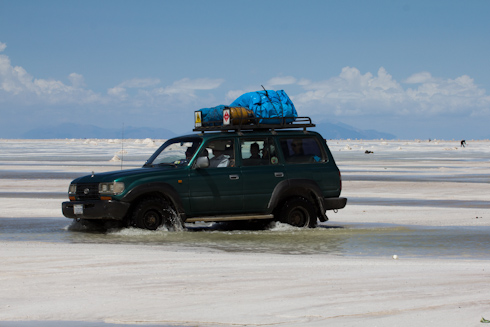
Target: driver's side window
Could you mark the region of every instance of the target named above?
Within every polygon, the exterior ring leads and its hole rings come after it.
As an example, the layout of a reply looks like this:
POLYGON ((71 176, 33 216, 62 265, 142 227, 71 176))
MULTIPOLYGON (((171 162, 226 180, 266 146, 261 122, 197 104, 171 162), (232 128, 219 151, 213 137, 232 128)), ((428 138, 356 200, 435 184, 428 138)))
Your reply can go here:
POLYGON ((235 160, 234 155, 233 139, 220 139, 208 142, 199 155, 200 157, 209 157, 209 168, 215 168, 234 167, 235 160))

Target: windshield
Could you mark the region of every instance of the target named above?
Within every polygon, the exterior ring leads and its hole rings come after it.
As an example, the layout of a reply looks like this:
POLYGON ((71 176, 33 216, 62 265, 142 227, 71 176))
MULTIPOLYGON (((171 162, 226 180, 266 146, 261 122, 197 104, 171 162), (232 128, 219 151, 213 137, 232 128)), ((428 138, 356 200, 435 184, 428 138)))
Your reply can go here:
POLYGON ((189 164, 200 145, 202 141, 201 139, 176 139, 174 140, 170 140, 165 143, 150 158, 145 165, 146 166, 168 165, 177 166, 184 166, 189 164))

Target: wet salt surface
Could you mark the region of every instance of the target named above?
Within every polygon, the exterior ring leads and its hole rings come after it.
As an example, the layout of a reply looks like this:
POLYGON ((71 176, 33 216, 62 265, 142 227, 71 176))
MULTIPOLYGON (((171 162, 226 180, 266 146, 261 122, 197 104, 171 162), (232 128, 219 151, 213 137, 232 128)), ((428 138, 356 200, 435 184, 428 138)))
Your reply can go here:
POLYGON ((65 172, 49 172, 29 171, 2 170, 0 172, 0 179, 67 179, 71 180, 84 175, 88 174, 88 172, 77 172, 73 173, 65 172))
POLYGON ((419 175, 411 174, 413 175, 391 176, 387 174, 380 176, 375 175, 371 176, 364 174, 348 174, 350 175, 343 174, 343 181, 386 181, 409 182, 453 182, 476 183, 490 183, 490 176, 482 174, 463 174, 454 176, 446 175, 439 176, 433 175, 419 175))
MULTIPOLYGON (((0 326, 11 327, 63 327, 67 326, 74 327, 154 327, 157 325, 135 324, 129 324, 125 323, 123 324, 113 323, 97 322, 75 321, 0 321, 0 326)), ((178 325, 163 325, 159 324, 158 327, 178 327, 178 325)))
POLYGON ((380 206, 378 205, 387 206, 422 207, 456 208, 490 208, 490 201, 461 200, 445 200, 423 199, 404 199, 396 198, 376 197, 372 197, 366 198, 358 197, 356 198, 349 198, 349 205, 373 205, 380 206))
MULTIPOLYGON (((62 218, 57 204, 53 214, 41 214, 51 209, 51 202, 59 199, 59 204, 66 199, 66 191, 71 179, 91 173, 120 169, 120 163, 111 161, 114 155, 121 155, 122 147, 118 140, 0 140, 0 200, 11 207, 8 218, 0 218, 0 241, 32 241, 66 243, 126 243, 178 248, 207 248, 211 250, 267 253, 354 256, 391 256, 396 253, 399 257, 490 258, 490 227, 421 227, 367 223, 345 224, 327 222, 314 229, 300 229, 279 225, 252 231, 250 226, 210 225, 188 225, 188 230, 178 232, 137 230, 132 228, 104 231, 70 226, 70 220, 62 218), (27 199, 32 199, 32 209, 25 209, 27 199)), ((447 208, 490 208, 485 185, 490 183, 490 141, 469 141, 466 148, 460 148, 458 141, 381 141, 341 140, 327 141, 345 180, 343 195, 349 198, 348 206, 393 206, 447 208), (405 182, 416 182, 416 186, 397 186, 404 192, 394 192, 389 186, 405 182), (479 191, 471 193, 461 191, 469 188, 463 184, 471 184, 471 189, 479 191), (424 182, 432 186, 430 193, 422 187, 424 182), (365 155, 366 148, 375 153, 365 155), (439 190, 452 190, 441 195, 439 190), (453 184, 441 186, 444 181, 453 184)), ((140 167, 163 140, 148 145, 139 140, 126 140, 124 146, 124 168, 140 167)))
POLYGON ((114 229, 106 231, 95 228, 87 227, 63 219, 29 218, 16 219, 2 218, 0 222, 0 241, 32 241, 66 243, 130 244, 172 247, 172 250, 195 248, 232 252, 264 253, 300 255, 318 255, 391 257, 395 253, 400 258, 490 259, 490 227, 445 227, 405 226, 389 224, 341 224, 323 223, 313 229, 301 229, 282 224, 275 223, 262 229, 253 229, 257 227, 249 224, 236 225, 222 224, 188 224, 185 231, 149 231, 132 228, 114 229))

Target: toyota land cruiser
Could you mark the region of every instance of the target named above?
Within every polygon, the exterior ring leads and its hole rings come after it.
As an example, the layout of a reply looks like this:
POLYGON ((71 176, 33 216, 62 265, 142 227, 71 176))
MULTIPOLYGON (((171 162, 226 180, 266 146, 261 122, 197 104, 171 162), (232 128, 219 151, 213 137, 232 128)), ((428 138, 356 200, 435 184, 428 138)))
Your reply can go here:
POLYGON ((68 191, 69 201, 62 203, 62 212, 67 218, 99 221, 116 220, 128 226, 134 226, 145 229, 154 230, 163 225, 169 227, 198 221, 215 222, 238 220, 275 220, 301 227, 314 227, 320 221, 328 220, 326 210, 337 210, 346 206, 347 198, 340 197, 342 185, 340 172, 328 147, 321 135, 307 129, 315 126, 308 117, 298 117, 297 121, 274 125, 253 124, 249 126, 234 123, 224 126, 210 126, 206 127, 196 124, 195 133, 170 139, 163 144, 147 161, 142 168, 101 173, 84 176, 73 180, 68 191))

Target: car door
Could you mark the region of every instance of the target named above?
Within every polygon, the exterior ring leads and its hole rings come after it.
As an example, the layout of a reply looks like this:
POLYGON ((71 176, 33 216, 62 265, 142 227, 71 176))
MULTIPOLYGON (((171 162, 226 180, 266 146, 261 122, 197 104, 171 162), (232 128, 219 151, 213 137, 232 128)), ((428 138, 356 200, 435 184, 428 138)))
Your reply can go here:
POLYGON ((193 216, 200 215, 217 215, 241 212, 243 207, 242 181, 240 168, 236 166, 236 147, 234 138, 221 138, 211 140, 206 143, 198 156, 208 156, 210 164, 209 168, 195 168, 191 169, 189 174, 190 194, 190 205, 193 216))
POLYGON ((272 137, 242 137, 240 140, 240 157, 241 173, 243 181, 243 198, 244 202, 243 211, 249 213, 264 213, 267 209, 272 193, 277 184, 285 179, 284 166, 279 161, 277 154, 277 147, 272 137), (258 147, 259 155, 255 155, 258 147))

